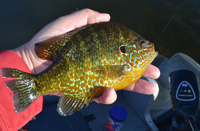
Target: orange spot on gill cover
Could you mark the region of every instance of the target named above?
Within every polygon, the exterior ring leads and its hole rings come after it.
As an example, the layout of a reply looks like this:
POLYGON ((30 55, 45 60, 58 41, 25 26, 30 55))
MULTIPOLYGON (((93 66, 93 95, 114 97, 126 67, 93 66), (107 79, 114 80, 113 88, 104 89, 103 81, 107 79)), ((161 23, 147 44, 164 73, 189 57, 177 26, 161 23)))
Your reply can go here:
POLYGON ((123 53, 122 52, 119 48, 119 53, 123 53))

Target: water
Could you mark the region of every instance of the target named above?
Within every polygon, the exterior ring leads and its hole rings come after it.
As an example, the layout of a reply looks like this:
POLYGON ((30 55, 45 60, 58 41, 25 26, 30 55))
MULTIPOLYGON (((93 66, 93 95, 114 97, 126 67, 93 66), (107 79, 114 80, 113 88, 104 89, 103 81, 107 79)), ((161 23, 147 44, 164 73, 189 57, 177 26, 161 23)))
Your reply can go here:
POLYGON ((18 1, 10 0, 5 1, 0 1, 0 50, 11 49, 15 48, 27 42, 43 27, 50 22, 63 15, 65 15, 77 10, 78 9, 89 8, 101 12, 109 13, 111 16, 111 21, 119 23, 124 25, 135 31, 145 38, 149 40, 154 43, 157 51, 161 54, 169 58, 177 52, 181 52, 187 54, 199 63, 200 63, 200 55, 198 54, 200 51, 200 0, 131 0, 88 0, 80 1, 82 0, 59 0, 55 1, 43 0, 28 0, 30 1, 22 0, 18 1), (165 30, 164 29, 170 20, 177 10, 178 11, 165 30), (181 6, 182 2, 184 4, 181 6))

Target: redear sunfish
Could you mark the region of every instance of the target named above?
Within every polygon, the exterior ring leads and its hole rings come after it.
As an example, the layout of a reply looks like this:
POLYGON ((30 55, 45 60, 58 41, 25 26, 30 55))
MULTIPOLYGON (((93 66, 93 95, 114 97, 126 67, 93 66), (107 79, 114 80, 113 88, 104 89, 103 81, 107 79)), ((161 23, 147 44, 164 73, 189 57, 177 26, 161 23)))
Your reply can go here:
POLYGON ((17 80, 12 80, 4 82, 7 87, 13 92, 13 104, 15 112, 19 113, 28 108, 33 101, 43 94, 55 91, 62 91, 62 94, 59 100, 57 110, 60 115, 69 115, 81 109, 85 104, 88 105, 92 98, 100 94, 108 88, 111 87, 116 90, 122 89, 132 84, 142 76, 146 68, 158 54, 154 49, 154 44, 146 40, 135 32, 119 24, 110 22, 103 22, 89 25, 49 39, 35 44, 35 51, 38 57, 45 60, 53 61, 53 64, 46 70, 38 74, 30 74, 15 69, 7 68, 0 69, 2 77, 7 78, 17 78, 17 80))

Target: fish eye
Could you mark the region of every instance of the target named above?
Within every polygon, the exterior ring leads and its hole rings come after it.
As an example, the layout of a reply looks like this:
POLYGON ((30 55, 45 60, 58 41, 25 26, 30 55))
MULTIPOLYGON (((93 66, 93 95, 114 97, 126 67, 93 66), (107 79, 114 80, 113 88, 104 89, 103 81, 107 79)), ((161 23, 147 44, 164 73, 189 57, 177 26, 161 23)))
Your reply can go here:
POLYGON ((145 48, 146 45, 144 40, 141 40, 139 43, 139 45, 143 48, 145 48))
POLYGON ((120 46, 119 51, 121 53, 126 53, 125 50, 125 46, 120 46))

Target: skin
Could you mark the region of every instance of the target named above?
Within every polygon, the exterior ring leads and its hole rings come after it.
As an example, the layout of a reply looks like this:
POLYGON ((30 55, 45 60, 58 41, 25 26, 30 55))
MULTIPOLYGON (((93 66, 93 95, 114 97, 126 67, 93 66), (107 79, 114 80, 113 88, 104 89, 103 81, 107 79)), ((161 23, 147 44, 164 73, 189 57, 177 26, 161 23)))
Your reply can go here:
MULTIPOLYGON (((52 61, 43 60, 37 57, 35 53, 35 43, 37 43, 55 36, 57 36, 78 28, 82 27, 88 24, 91 24, 101 22, 105 22, 110 20, 110 16, 109 14, 101 13, 94 11, 90 9, 82 9, 84 10, 77 11, 71 14, 64 16, 61 17, 52 22, 47 25, 34 36, 30 41, 23 45, 13 50, 15 52, 23 59, 33 74, 37 74, 48 68, 52 63, 52 61)), ((144 94, 152 94, 157 90, 156 85, 152 83, 144 80, 139 80, 123 90, 125 90, 132 91, 144 94)), ((115 102, 117 95, 114 89, 110 88, 109 88, 100 96, 93 98, 93 101, 95 101, 99 103, 108 104, 115 102)), ((146 69, 143 76, 148 78, 155 79, 156 79, 160 76, 160 72, 158 68, 152 65, 149 65, 146 69)), ((52 92, 47 95, 55 95, 59 96, 63 93, 59 91, 55 91, 57 92, 52 92)))

